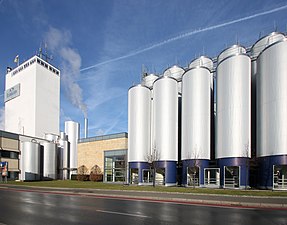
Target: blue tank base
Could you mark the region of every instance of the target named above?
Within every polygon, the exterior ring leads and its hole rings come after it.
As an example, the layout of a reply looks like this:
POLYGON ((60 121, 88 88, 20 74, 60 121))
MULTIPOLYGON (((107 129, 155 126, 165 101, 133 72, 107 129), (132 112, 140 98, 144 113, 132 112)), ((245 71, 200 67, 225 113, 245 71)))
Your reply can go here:
POLYGON ((171 184, 174 186, 174 183, 176 186, 177 181, 176 177, 177 167, 177 162, 175 161, 157 161, 156 164, 156 168, 159 169, 164 169, 164 178, 163 183, 166 187, 167 186, 171 184))
POLYGON ((188 185, 187 176, 187 172, 188 174, 187 168, 190 167, 196 166, 199 167, 199 186, 196 187, 204 187, 204 169, 209 167, 209 160, 207 159, 195 159, 197 160, 189 159, 185 159, 187 160, 182 160, 182 185, 187 187, 191 187, 188 185))
POLYGON ((218 159, 218 163, 220 170, 220 187, 227 189, 245 189, 249 187, 249 160, 251 159, 244 157, 233 157, 229 158, 222 158, 218 159), (224 169, 224 167, 239 167, 239 183, 237 187, 233 187, 225 184, 224 169))
POLYGON ((258 157, 259 164, 258 177, 259 177, 258 184, 258 188, 268 190, 274 189, 273 186, 273 178, 274 180, 273 170, 274 166, 279 165, 287 165, 287 155, 276 155, 272 156, 258 157))
POLYGON ((131 169, 138 169, 138 179, 137 184, 139 185, 143 183, 144 185, 143 178, 143 170, 148 170, 150 169, 150 165, 146 162, 129 162, 129 183, 131 183, 132 182, 131 177, 131 169))

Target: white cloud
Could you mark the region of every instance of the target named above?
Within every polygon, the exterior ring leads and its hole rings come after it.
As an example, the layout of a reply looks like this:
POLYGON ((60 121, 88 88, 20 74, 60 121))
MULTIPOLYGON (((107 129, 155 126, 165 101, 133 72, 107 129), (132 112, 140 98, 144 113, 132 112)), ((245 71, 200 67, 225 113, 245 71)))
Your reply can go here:
POLYGON ((72 36, 70 32, 65 30, 60 30, 53 27, 50 27, 48 31, 45 35, 48 47, 55 53, 60 56, 61 66, 61 71, 62 85, 64 86, 65 92, 72 104, 79 108, 83 113, 86 118, 87 116, 87 109, 86 105, 83 100, 83 92, 81 86, 76 82, 80 74, 81 61, 81 57, 77 50, 71 47, 71 42, 72 36))

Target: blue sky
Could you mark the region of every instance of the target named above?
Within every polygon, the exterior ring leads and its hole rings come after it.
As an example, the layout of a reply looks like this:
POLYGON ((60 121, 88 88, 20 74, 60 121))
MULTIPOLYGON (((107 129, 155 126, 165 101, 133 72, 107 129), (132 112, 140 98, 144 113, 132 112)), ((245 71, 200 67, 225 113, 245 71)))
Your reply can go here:
MULTIPOLYGON (((5 79, 5 71, 7 66, 15 67, 13 61, 16 55, 20 54, 20 62, 33 56, 42 43, 47 43, 49 53, 53 55, 53 59, 51 63, 61 69, 61 131, 65 120, 73 120, 80 123, 82 132, 84 123, 84 114, 88 114, 89 122, 89 136, 126 132, 128 120, 127 115, 127 95, 129 87, 140 82, 141 72, 143 64, 151 72, 161 74, 166 68, 175 64, 185 67, 193 59, 201 55, 215 57, 225 48, 238 42, 245 46, 250 46, 261 36, 276 30, 286 33, 287 23, 287 0, 220 0, 216 1, 194 0, 87 0, 24 0, 0 0, 0 93, 4 93, 5 79)), ((0 98, 0 120, 3 120, 3 94, 0 98)))

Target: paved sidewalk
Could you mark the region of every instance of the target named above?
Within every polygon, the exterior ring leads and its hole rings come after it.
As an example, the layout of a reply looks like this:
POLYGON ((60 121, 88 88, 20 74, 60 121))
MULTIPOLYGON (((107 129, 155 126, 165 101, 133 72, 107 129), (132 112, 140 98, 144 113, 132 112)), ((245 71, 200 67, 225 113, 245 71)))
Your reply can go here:
POLYGON ((67 194, 89 196, 93 196, 109 198, 130 199, 142 200, 147 201, 161 201, 177 203, 181 203, 209 205, 238 207, 257 208, 261 208, 280 209, 287 210, 287 197, 242 196, 221 195, 207 194, 183 193, 161 192, 140 191, 120 190, 93 189, 73 188, 64 188, 42 187, 21 186, 15 185, 0 185, 0 191, 2 187, 3 188, 8 188, 16 190, 34 191, 58 194, 67 194))

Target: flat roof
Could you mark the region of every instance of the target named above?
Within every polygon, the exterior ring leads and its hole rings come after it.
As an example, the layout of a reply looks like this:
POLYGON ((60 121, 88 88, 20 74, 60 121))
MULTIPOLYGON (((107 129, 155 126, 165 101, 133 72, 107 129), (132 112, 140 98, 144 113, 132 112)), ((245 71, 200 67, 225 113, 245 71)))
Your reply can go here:
POLYGON ((0 131, 0 137, 11 138, 9 139, 19 140, 19 135, 14 133, 9 132, 1 130, 0 131))
POLYGON ((124 133, 120 133, 105 135, 97 136, 86 138, 79 139, 78 143, 82 143, 98 141, 103 140, 115 139, 122 138, 128 138, 128 133, 126 132, 122 132, 124 133))

